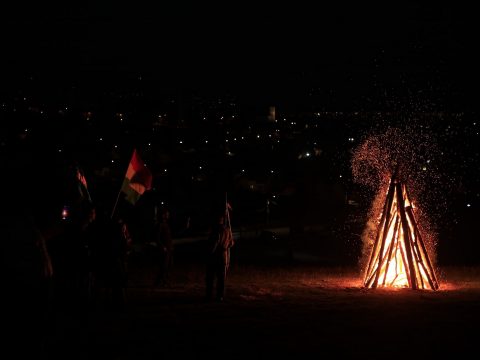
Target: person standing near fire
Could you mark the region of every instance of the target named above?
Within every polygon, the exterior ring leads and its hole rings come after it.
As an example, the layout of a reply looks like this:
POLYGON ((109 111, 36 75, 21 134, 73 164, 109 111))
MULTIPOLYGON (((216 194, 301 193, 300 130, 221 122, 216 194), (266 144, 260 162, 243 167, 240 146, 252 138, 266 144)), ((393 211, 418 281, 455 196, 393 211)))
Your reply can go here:
POLYGON ((173 264, 173 252, 174 248, 171 230, 169 222, 170 216, 170 212, 166 209, 162 209, 160 221, 156 224, 155 239, 158 251, 159 258, 158 259, 158 271, 153 285, 163 287, 169 285, 170 281, 170 274, 173 264))
POLYGON ((206 296, 207 300, 211 300, 213 297, 213 291, 215 279, 216 279, 216 301, 223 301, 225 293, 225 285, 227 273, 230 262, 230 248, 234 245, 234 241, 229 223, 228 209, 226 212, 218 215, 217 219, 217 223, 213 225, 208 238, 206 274, 206 296))

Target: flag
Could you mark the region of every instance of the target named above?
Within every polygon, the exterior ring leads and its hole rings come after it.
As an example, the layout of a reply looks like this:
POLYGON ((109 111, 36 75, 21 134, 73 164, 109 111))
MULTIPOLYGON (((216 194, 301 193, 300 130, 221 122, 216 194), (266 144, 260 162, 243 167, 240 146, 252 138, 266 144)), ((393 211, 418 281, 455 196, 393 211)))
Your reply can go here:
POLYGON ((232 209, 232 208, 229 201, 227 199, 227 193, 225 196, 225 217, 226 224, 230 229, 231 232, 230 212, 232 209))
POLYGON ((135 149, 134 149, 122 186, 121 191, 126 195, 125 199, 132 204, 135 204, 146 190, 150 190, 151 188, 153 177, 149 169, 145 165, 135 149))
POLYGON ((76 172, 77 186, 80 197, 81 200, 85 200, 89 202, 90 203, 92 202, 88 189, 88 187, 86 179, 82 169, 78 166, 76 168, 76 172))

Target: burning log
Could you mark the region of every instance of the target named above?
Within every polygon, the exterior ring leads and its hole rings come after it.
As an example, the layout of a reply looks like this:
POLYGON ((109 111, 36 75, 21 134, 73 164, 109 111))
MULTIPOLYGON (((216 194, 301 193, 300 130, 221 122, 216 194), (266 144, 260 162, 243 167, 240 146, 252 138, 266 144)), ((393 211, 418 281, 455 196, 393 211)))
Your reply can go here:
POLYGON ((419 230, 405 184, 398 180, 395 174, 391 179, 390 184, 378 229, 375 242, 373 247, 364 281, 364 286, 369 288, 386 287, 409 287, 413 289, 428 289, 437 290, 439 286, 435 273, 419 230))

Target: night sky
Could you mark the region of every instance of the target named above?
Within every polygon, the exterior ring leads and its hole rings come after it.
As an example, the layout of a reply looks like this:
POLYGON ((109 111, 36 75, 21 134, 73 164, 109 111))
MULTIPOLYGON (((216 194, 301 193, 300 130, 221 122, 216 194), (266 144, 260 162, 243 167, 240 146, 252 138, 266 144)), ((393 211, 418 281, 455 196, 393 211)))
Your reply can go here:
POLYGON ((136 2, 128 5, 94 5, 82 4, 59 7, 44 5, 11 4, 0 16, 2 25, 2 69, 3 85, 18 81, 18 77, 33 75, 42 79, 48 88, 70 80, 88 86, 107 87, 120 77, 148 77, 154 87, 204 93, 232 93, 253 102, 302 103, 310 101, 333 107, 352 106, 360 109, 371 106, 372 99, 386 93, 400 97, 407 92, 420 93, 440 108, 475 107, 475 96, 471 92, 478 76, 473 13, 469 9, 452 6, 403 4, 391 5, 338 4, 334 5, 261 5, 244 3, 229 5, 194 5, 184 2, 172 4, 150 5, 136 2))

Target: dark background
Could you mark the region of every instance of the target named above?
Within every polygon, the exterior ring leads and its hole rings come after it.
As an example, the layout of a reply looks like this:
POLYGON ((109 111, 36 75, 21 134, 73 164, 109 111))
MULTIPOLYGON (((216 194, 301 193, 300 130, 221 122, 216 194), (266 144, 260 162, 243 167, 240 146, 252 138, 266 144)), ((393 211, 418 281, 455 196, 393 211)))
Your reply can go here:
POLYGON ((472 109, 475 105, 470 89, 476 89, 478 69, 475 53, 476 24, 472 9, 457 5, 421 4, 300 4, 257 4, 245 3, 193 5, 187 2, 152 4, 136 2, 129 5, 81 3, 61 6, 42 4, 21 3, 6 6, 2 12, 2 75, 16 83, 16 76, 28 74, 40 76, 52 89, 69 78, 92 88, 110 86, 122 75, 151 75, 155 88, 224 92, 228 89, 248 101, 273 101, 295 103, 312 101, 312 88, 319 92, 314 100, 330 106, 364 108, 371 105, 366 99, 385 91, 403 94, 407 87, 411 92, 420 89, 433 99, 437 98, 440 107, 472 109))

